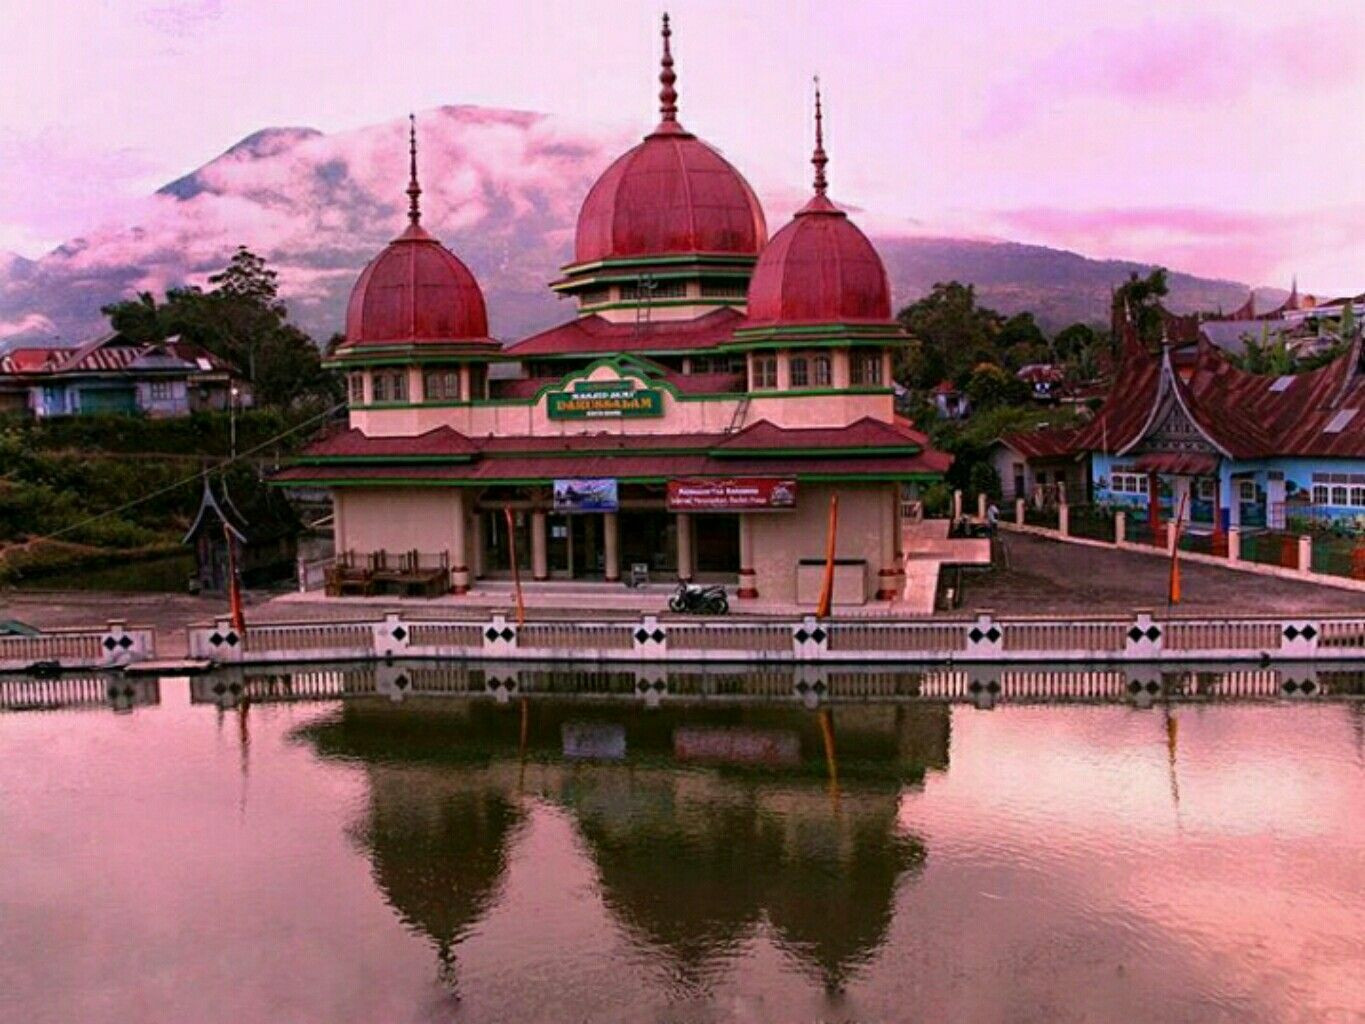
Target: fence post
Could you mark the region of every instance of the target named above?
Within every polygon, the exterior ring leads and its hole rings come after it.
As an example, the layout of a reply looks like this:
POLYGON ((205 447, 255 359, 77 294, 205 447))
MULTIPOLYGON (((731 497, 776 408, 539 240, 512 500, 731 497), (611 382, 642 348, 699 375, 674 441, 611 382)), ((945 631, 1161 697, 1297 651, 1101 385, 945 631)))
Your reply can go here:
POLYGON ((1025 510, 1026 504, 1024 498, 1016 498, 1014 511, 1015 525, 1021 527, 1025 525, 1025 510))
POLYGON ((1298 569, 1302 572, 1312 572, 1312 548, 1313 540, 1311 535, 1299 535, 1298 540, 1298 569))
POLYGON ((1115 544, 1120 545, 1124 543, 1126 538, 1126 513, 1120 510, 1115 513, 1115 544))
POLYGON ((977 498, 977 518, 983 521, 986 517, 987 505, 987 495, 983 492, 979 492, 977 498))
POLYGON ((1058 507, 1058 531, 1061 537, 1065 537, 1069 536, 1069 505, 1065 503, 1061 503, 1058 507))
POLYGON ((963 499, 962 491, 956 488, 953 493, 953 519, 957 520, 962 517, 963 499))
POLYGON ((1227 532, 1227 557, 1229 562, 1241 561, 1241 546, 1240 529, 1237 527, 1230 527, 1227 532))

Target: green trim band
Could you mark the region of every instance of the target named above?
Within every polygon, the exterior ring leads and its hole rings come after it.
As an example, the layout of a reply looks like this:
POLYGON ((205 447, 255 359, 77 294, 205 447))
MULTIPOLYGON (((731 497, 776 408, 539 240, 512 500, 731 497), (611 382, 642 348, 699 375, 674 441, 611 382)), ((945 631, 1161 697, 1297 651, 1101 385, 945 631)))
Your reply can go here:
MULTIPOLYGON (((332 487, 478 487, 498 486, 552 485, 554 478, 540 477, 527 477, 433 480, 422 478, 345 478, 337 479, 321 478, 305 480, 270 480, 270 485, 281 487, 319 486, 332 487)), ((942 479, 942 475, 923 471, 909 471, 902 473, 853 474, 847 473, 798 473, 793 474, 799 482, 880 482, 903 481, 930 482, 942 479)), ((698 474, 614 477, 620 483, 660 484, 675 479, 703 477, 726 478, 731 474, 702 472, 698 474)))
POLYGON ((753 267, 757 261, 757 255, 695 252, 691 253, 620 258, 612 258, 584 263, 572 263, 561 265, 561 273, 568 275, 581 274, 600 269, 610 269, 618 267, 630 267, 689 264, 730 265, 741 267, 753 267))

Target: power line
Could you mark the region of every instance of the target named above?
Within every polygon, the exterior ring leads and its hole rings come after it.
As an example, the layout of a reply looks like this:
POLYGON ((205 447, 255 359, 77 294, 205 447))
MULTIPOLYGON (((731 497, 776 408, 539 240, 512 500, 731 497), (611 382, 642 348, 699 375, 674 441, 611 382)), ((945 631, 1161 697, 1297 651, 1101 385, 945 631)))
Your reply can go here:
POLYGON ((220 472, 235 463, 247 458, 320 419, 329 417, 345 406, 346 402, 341 402, 326 410, 308 418, 284 431, 237 455, 231 456, 216 465, 199 471, 192 475, 112 509, 97 514, 46 535, 29 539, 28 543, 33 544, 52 540, 101 520, 121 513, 197 480, 212 472, 220 472))

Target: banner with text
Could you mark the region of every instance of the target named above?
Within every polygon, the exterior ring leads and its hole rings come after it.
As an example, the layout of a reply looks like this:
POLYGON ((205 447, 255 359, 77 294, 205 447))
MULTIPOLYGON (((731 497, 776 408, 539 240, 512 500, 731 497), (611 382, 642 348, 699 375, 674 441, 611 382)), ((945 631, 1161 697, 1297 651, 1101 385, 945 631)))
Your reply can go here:
POLYGON ((610 478, 595 479, 554 479, 553 484, 553 507, 556 512, 616 512, 619 506, 617 480, 610 478))
POLYGON ((734 511, 793 508, 796 503, 796 480, 791 478, 728 478, 724 479, 691 479, 669 480, 667 487, 667 505, 670 510, 683 511, 734 511))

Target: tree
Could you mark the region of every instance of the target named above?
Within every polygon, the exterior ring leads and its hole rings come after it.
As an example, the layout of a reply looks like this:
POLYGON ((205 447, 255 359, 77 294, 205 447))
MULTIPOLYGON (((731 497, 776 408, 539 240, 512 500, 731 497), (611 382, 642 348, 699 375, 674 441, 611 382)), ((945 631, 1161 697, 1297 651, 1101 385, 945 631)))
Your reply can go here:
POLYGON ((1115 291, 1114 308, 1122 316, 1126 314, 1135 323, 1139 340, 1150 350, 1155 351, 1161 346, 1164 326, 1160 303, 1169 293, 1167 269, 1157 266, 1143 278, 1135 272, 1131 273, 1129 279, 1115 291))
POLYGON ((1016 370, 1031 363, 1043 363, 1052 361, 1052 349, 1046 337, 1037 324, 1031 312, 1021 312, 1004 321, 995 339, 997 349, 1007 366, 1016 370))
POLYGON ((1003 406, 1021 404, 1028 400, 1028 387, 1010 372, 994 364, 982 363, 972 372, 965 389, 974 409, 983 411, 1003 406))
POLYGON ((993 310, 977 305, 973 286, 952 281, 936 284, 929 295, 902 309, 897 317, 915 342, 899 360, 896 369, 897 378, 911 388, 928 389, 945 379, 964 384, 976 364, 999 360, 995 340, 1005 319, 993 310))
POLYGON ((1081 358, 1082 353, 1090 351, 1099 343, 1099 337, 1092 327, 1084 323, 1077 322, 1070 325, 1058 333, 1053 340, 1053 348, 1058 358, 1066 363, 1081 358))
POLYGON ((324 372, 317 347, 305 333, 288 321, 287 308, 278 296, 278 274, 245 246, 239 246, 225 269, 208 277, 209 292, 193 286, 169 289, 161 305, 148 293, 103 308, 113 327, 137 340, 161 340, 177 334, 204 347, 244 371, 259 405, 286 407, 313 397, 335 398, 338 386, 332 375, 324 372))

